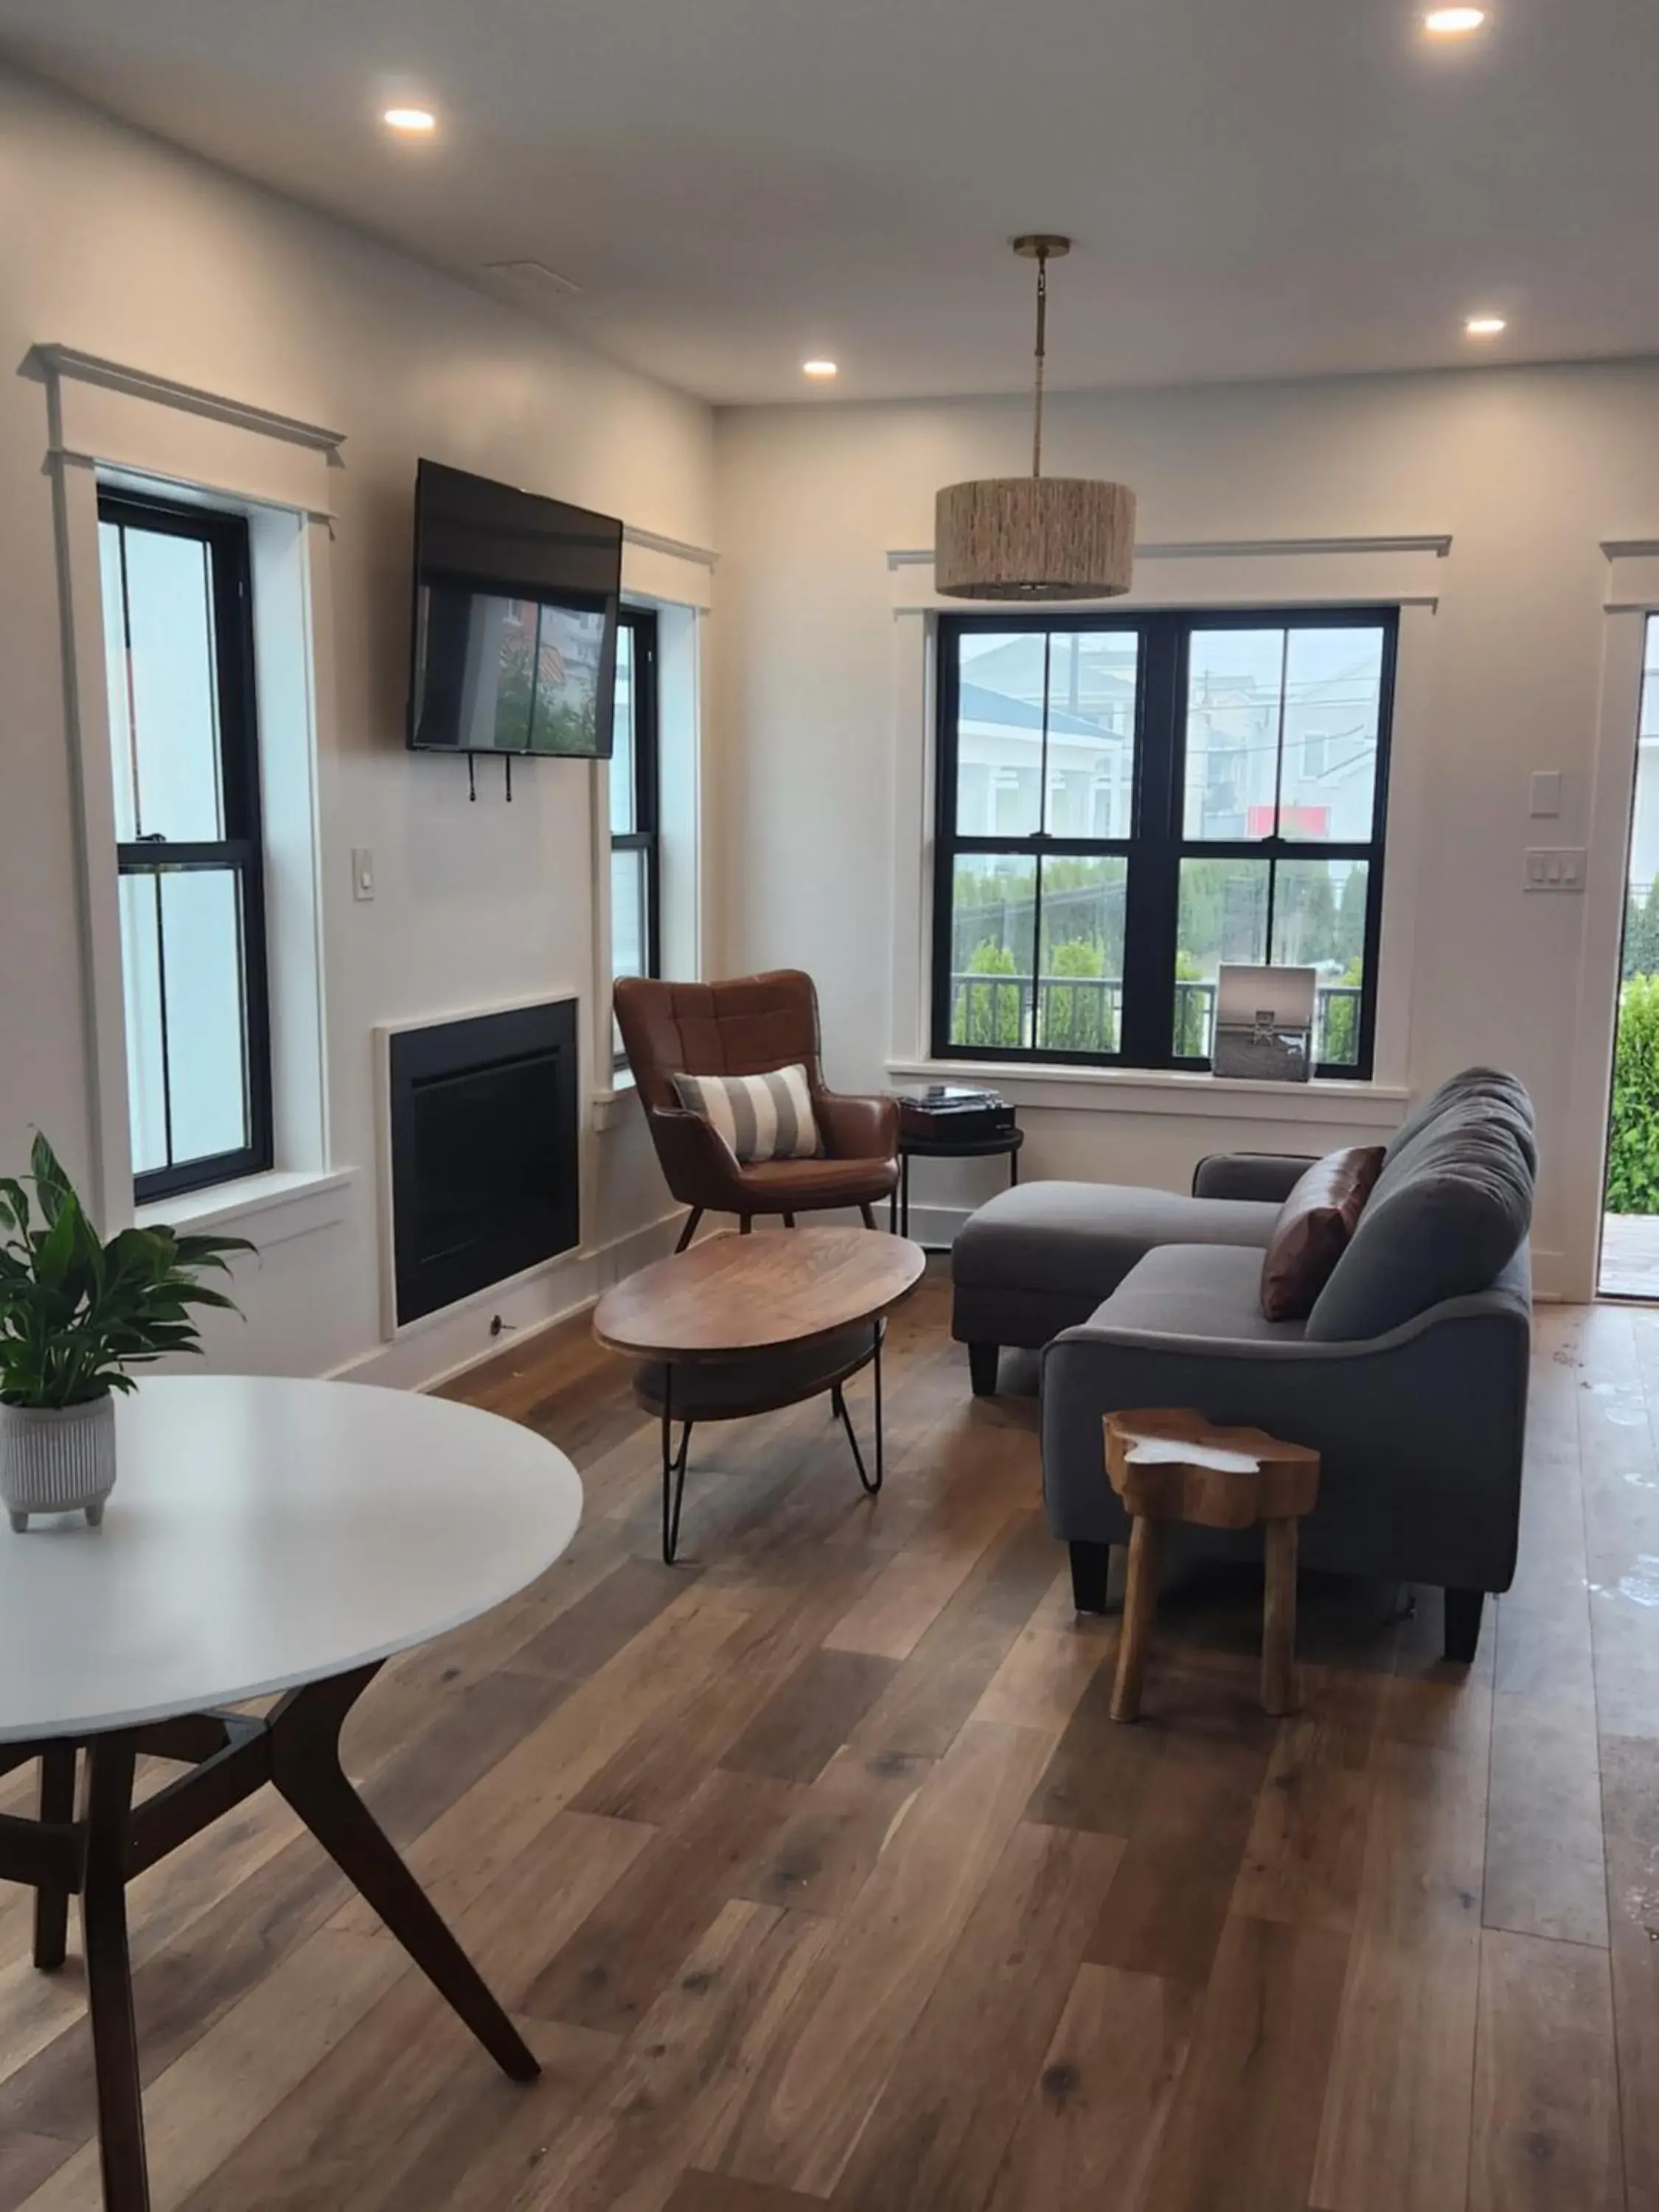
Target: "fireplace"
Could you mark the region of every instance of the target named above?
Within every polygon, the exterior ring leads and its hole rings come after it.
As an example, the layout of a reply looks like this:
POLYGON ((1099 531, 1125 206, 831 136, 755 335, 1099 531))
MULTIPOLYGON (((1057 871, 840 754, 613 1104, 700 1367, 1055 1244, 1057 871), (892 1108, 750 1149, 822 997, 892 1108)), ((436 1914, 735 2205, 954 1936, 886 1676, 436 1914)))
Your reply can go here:
POLYGON ((389 1100, 396 1318, 400 1326, 574 1247, 580 1241, 576 1002, 566 1000, 393 1032, 389 1039, 389 1100))

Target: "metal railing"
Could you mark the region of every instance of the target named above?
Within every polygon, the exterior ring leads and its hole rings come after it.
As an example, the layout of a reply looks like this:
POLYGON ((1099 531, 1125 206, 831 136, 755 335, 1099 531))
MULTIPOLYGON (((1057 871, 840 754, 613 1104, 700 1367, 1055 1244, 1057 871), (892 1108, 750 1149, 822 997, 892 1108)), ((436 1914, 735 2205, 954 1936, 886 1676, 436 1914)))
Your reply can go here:
MULTIPOLYGON (((1115 1054, 1120 1048, 1122 1000, 1121 978, 987 973, 968 970, 951 973, 950 1038, 953 1044, 997 1048, 1115 1054)), ((1316 1064, 1349 1065, 1358 1061, 1361 986, 1342 984, 1319 987, 1316 994, 1314 1054, 1316 1064)), ((1175 987, 1175 1049, 1179 1057, 1208 1058, 1212 1047, 1216 988, 1212 981, 1178 980, 1175 987)))

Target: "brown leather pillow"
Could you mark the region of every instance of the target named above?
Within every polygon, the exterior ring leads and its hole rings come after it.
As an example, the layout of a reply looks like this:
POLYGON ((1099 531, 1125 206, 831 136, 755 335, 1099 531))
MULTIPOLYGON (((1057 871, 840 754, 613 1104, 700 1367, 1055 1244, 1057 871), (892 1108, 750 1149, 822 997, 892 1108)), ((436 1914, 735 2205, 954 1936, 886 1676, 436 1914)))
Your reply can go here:
POLYGON ((1282 1205, 1264 1258, 1260 1296, 1264 1316, 1272 1322, 1305 1319, 1346 1247, 1382 1169, 1385 1150, 1380 1146, 1356 1146, 1328 1154, 1304 1172, 1282 1205))

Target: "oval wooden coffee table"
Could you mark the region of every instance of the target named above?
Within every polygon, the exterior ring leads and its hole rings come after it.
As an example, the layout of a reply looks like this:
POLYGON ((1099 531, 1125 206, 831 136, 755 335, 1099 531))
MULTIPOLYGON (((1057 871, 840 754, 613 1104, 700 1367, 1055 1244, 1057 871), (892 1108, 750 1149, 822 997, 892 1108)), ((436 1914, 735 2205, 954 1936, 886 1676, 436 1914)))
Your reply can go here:
POLYGON ((887 1315, 914 1290, 927 1265, 921 1248, 900 1237, 862 1228, 803 1228, 748 1236, 732 1234, 710 1238, 641 1270, 607 1292, 596 1309, 592 1327, 599 1342, 635 1360, 635 1395, 661 1423, 663 1558, 671 1565, 676 1555, 690 1440, 696 1424, 765 1413, 827 1392, 848 1437, 860 1480, 868 1493, 879 1492, 884 1473, 880 1355, 887 1315), (866 1470, 842 1387, 867 1364, 874 1374, 874 1476, 866 1470), (684 1425, 677 1450, 672 1434, 676 1420, 684 1425))

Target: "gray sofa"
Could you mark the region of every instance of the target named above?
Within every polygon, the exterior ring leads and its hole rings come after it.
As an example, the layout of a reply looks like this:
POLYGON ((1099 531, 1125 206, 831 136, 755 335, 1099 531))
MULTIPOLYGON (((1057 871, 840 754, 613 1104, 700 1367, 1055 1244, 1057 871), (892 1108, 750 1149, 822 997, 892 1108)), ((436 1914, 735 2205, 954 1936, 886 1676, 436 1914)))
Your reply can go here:
MULTIPOLYGON (((1260 1310, 1261 1261, 1281 1200, 1309 1162, 1245 1153, 1202 1162, 1191 1195, 1061 1182, 1028 1184, 991 1200, 960 1231, 953 1257, 953 1334, 969 1345, 975 1391, 994 1389, 999 1346, 1041 1346, 1043 1486, 1050 1527, 1070 1547, 1078 1608, 1103 1610, 1110 1546, 1127 1541, 1128 1522, 1104 1473, 1101 1419, 1109 1410, 1190 1406, 1218 1421, 1253 1424, 1322 1450, 1321 1503, 1303 1528, 1302 1560, 1335 1571, 1438 1584, 1446 1591, 1446 1656, 1473 1656, 1485 1594, 1508 1588, 1516 1564, 1532 1305, 1527 1249, 1537 1163, 1532 1108, 1518 1080, 1493 1070, 1470 1069, 1443 1086, 1397 1132, 1357 1231, 1306 1322, 1268 1322, 1260 1310)), ((1259 1534, 1203 1540, 1225 1551, 1259 1547, 1259 1534)))

